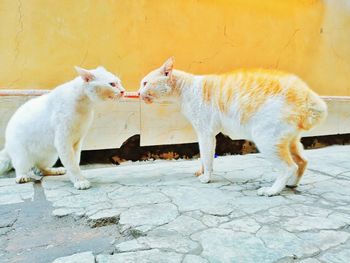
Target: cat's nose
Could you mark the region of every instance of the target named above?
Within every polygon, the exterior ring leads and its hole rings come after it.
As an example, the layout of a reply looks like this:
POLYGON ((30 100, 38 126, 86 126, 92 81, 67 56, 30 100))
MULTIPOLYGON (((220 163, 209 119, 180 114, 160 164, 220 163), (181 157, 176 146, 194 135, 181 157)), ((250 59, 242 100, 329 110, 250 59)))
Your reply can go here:
POLYGON ((125 92, 123 89, 122 91, 119 92, 123 95, 125 92))

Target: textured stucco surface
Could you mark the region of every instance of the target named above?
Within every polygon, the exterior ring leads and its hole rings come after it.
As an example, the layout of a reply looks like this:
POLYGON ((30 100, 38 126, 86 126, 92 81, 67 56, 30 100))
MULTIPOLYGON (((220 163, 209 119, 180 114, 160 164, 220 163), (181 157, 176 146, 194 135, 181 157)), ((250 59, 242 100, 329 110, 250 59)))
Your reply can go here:
POLYGON ((112 71, 118 73, 129 90, 136 90, 142 76, 173 54, 176 59, 176 67, 196 73, 208 73, 225 72, 238 67, 261 67, 276 68, 296 73, 308 82, 312 88, 323 95, 350 95, 349 81, 350 71, 350 7, 349 0, 306 0, 286 1, 268 0, 264 1, 252 0, 189 1, 185 0, 176 1, 134 0, 97 1, 81 0, 73 1, 13 0, 2 0, 0 4, 0 22, 2 26, 0 33, 0 88, 42 89, 51 88, 70 79, 75 75, 73 66, 78 65, 89 68, 102 64, 112 71))

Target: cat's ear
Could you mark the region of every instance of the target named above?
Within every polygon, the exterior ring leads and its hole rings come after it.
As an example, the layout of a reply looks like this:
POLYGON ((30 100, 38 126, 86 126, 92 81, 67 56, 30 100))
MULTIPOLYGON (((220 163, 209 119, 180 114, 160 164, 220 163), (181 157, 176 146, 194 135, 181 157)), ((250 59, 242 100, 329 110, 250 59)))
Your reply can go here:
POLYGON ((92 81, 95 77, 90 71, 76 66, 75 65, 75 69, 80 76, 84 81, 84 82, 88 82, 92 81))
POLYGON ((165 76, 167 76, 171 77, 172 72, 174 64, 174 59, 175 58, 171 57, 162 65, 161 69, 165 76))

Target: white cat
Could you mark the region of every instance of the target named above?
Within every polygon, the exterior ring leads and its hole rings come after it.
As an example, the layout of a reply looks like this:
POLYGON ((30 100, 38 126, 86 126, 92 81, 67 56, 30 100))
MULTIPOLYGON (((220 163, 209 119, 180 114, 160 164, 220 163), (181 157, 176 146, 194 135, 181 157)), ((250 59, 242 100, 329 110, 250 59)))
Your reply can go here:
POLYGON ((43 175, 55 175, 64 174, 66 169, 70 179, 76 189, 88 189, 91 183, 82 176, 79 165, 83 140, 91 124, 96 103, 121 97, 125 91, 121 84, 121 80, 101 66, 93 70, 88 70, 76 67, 76 70, 80 76, 71 81, 59 86, 49 93, 28 101, 17 110, 8 123, 5 136, 5 147, 0 153, 0 174, 14 168, 16 172, 16 183, 24 183, 29 181, 29 175, 33 168, 39 169, 43 175), (59 157, 65 168, 52 168, 59 157))

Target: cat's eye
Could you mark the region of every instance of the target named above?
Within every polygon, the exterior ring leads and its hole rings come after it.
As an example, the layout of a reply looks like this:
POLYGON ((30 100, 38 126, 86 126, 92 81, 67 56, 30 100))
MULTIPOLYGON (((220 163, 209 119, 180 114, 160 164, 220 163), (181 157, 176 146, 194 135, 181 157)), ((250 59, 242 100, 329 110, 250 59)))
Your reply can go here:
POLYGON ((110 83, 109 83, 112 87, 116 87, 116 83, 112 82, 110 83))
POLYGON ((146 86, 147 82, 145 82, 147 81, 143 82, 143 86, 146 86))

